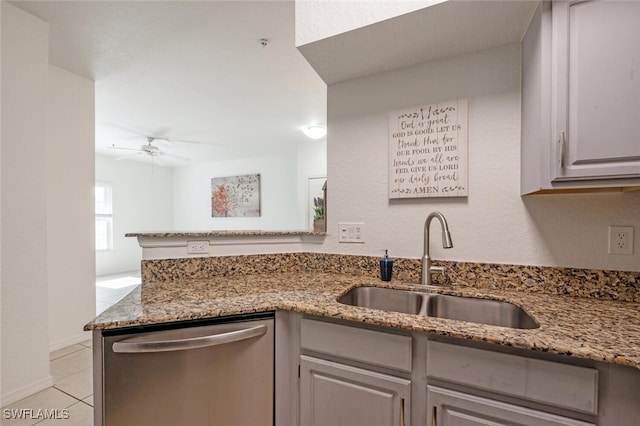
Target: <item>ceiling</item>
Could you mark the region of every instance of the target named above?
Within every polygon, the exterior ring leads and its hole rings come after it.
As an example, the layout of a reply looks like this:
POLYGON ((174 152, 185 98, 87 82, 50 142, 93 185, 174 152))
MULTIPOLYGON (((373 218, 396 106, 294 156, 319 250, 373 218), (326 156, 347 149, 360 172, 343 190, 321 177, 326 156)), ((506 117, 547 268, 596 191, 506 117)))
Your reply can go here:
POLYGON ((442 58, 466 54, 521 41, 528 27, 539 0, 476 0, 443 1, 423 0, 425 7, 384 20, 299 46, 301 52, 328 85, 343 81, 432 61, 442 58))
MULTIPOLYGON (((152 143, 165 152, 190 158, 189 162, 164 155, 154 160, 162 165, 179 166, 201 161, 221 161, 287 152, 299 144, 314 143, 299 130, 309 124, 326 125, 326 85, 294 46, 294 1, 18 1, 11 3, 50 23, 50 63, 95 81, 96 97, 96 153, 122 158, 137 152, 109 148, 113 146, 135 149, 147 144, 147 137, 159 138, 152 143), (261 46, 260 39, 269 40, 266 47, 261 46)), ((129 159, 149 161, 151 156, 139 153, 129 159)))

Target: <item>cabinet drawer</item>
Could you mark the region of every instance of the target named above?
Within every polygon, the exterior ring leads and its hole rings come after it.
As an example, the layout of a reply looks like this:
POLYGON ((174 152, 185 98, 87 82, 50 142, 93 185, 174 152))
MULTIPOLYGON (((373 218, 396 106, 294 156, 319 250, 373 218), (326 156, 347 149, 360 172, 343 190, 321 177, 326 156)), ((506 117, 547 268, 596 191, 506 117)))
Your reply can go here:
POLYGON ((331 323, 307 319, 302 319, 301 324, 301 348, 305 350, 331 355, 346 359, 384 367, 407 372, 411 371, 412 352, 411 337, 409 336, 347 326, 331 323))
POLYGON ((430 341, 427 348, 427 373, 428 377, 520 398, 544 404, 591 414, 597 414, 598 371, 594 369, 541 360, 438 342, 430 341))
POLYGON ((428 424, 478 426, 511 426, 516 425, 539 426, 595 426, 594 424, 544 412, 497 401, 433 386, 428 386, 428 424))

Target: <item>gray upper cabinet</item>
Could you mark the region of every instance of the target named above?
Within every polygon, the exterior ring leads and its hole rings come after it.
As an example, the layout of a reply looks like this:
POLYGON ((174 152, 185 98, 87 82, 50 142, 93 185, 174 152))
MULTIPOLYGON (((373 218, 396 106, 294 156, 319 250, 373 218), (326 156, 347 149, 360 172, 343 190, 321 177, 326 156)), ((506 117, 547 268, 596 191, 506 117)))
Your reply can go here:
POLYGON ((640 24, 640 2, 581 0, 542 2, 536 11, 523 42, 522 98, 522 193, 580 190, 601 188, 636 189, 640 186, 640 24))

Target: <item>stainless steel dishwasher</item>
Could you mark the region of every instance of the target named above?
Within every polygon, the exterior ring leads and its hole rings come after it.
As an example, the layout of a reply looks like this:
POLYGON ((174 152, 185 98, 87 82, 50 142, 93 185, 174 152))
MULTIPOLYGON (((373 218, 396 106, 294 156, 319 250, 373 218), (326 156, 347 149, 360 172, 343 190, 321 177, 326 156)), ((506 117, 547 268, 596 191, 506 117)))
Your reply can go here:
POLYGON ((95 424, 111 426, 136 425, 214 425, 221 426, 274 425, 274 324, 273 313, 224 318, 203 322, 182 322, 160 327, 156 326, 98 332, 94 333, 94 345, 101 345, 94 353, 95 424), (100 368, 95 367, 95 361, 100 361, 100 368))

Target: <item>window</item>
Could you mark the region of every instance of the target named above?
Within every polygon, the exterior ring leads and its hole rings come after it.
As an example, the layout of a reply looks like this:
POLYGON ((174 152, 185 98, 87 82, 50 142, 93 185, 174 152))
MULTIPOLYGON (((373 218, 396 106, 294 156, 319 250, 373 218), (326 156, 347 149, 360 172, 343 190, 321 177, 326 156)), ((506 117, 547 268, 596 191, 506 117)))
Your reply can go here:
POLYGON ((110 183, 96 182, 95 189, 95 235, 96 251, 107 251, 113 249, 113 228, 112 205, 112 187, 110 183))

